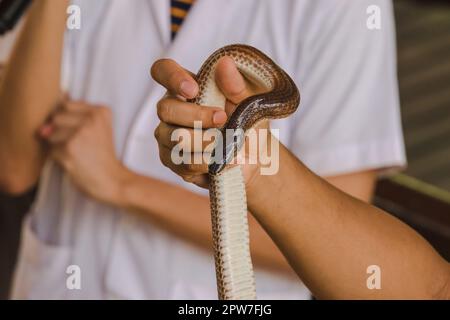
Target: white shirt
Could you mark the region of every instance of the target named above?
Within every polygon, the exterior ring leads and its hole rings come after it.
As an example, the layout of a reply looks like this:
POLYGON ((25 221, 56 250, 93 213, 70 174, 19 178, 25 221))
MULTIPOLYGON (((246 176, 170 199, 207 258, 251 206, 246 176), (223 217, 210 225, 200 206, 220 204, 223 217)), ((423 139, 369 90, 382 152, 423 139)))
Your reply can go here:
MULTIPOLYGON (((301 108, 294 117, 273 122, 273 127, 280 129, 280 139, 312 170, 321 175, 336 175, 372 168, 387 168, 406 165, 399 112, 396 72, 394 27, 391 1, 386 0, 354 1, 322 0, 231 0, 227 1, 197 0, 173 43, 170 39, 170 0, 123 1, 119 0, 77 0, 82 16, 81 30, 68 31, 65 39, 63 76, 72 98, 110 106, 114 115, 115 140, 118 156, 127 166, 136 171, 203 194, 205 191, 184 182, 160 163, 153 133, 158 123, 155 106, 165 91, 150 79, 148 70, 153 62, 160 57, 171 57, 194 73, 214 50, 227 44, 242 43, 253 45, 269 55, 290 74, 299 86, 302 94, 301 108), (379 5, 382 13, 381 30, 368 30, 366 8, 374 4, 379 5)), ((68 184, 59 168, 48 164, 43 174, 38 198, 24 224, 19 262, 16 270, 13 298, 105 299, 109 298, 146 299, 217 299, 213 256, 134 216, 90 199, 68 184), (68 290, 66 286, 66 268, 74 264, 81 268, 81 290, 68 290)), ((309 292, 300 281, 257 270, 257 289, 259 298, 308 299, 309 292)), ((182 207, 182 199, 177 199, 182 207)))

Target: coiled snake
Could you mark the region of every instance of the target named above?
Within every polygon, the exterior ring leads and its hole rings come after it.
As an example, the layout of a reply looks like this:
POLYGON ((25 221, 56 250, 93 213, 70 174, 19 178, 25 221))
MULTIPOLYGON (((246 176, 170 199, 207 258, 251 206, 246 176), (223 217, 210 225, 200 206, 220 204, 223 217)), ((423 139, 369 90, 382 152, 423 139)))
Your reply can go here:
POLYGON ((220 58, 227 56, 232 58, 241 74, 250 81, 264 88, 264 93, 251 96, 240 103, 221 130, 222 136, 225 140, 227 129, 234 129, 236 134, 232 140, 222 144, 222 150, 215 149, 212 158, 216 160, 209 164, 210 185, 209 189, 210 193, 213 239, 217 282, 219 299, 224 300, 249 299, 256 299, 256 290, 252 263, 250 255, 246 196, 245 185, 240 166, 226 166, 231 162, 243 145, 245 138, 245 132, 262 120, 266 120, 286 117, 296 111, 300 102, 300 94, 293 80, 278 66, 262 52, 252 47, 244 45, 231 45, 219 49, 206 60, 196 77, 200 90, 199 95, 190 102, 205 106, 225 106, 226 99, 215 83, 215 69, 220 58))

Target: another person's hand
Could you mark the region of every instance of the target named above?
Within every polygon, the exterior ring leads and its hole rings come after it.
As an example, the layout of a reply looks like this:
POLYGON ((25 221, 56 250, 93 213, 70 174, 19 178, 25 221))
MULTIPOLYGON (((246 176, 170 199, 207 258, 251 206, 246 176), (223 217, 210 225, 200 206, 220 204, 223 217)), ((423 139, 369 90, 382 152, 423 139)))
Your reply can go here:
MULTIPOLYGON (((165 59, 155 62, 151 69, 151 75, 156 81, 168 90, 167 94, 157 104, 158 115, 161 121, 155 132, 155 136, 158 142, 161 161, 166 166, 179 175, 186 181, 194 183, 199 186, 208 187, 208 166, 204 159, 203 154, 212 151, 205 148, 212 143, 207 141, 197 146, 194 142, 194 122, 201 121, 203 130, 222 127, 226 122, 228 117, 235 109, 236 105, 248 97, 260 92, 261 89, 250 83, 242 76, 231 58, 225 57, 219 61, 216 71, 216 83, 226 98, 225 112, 220 107, 210 106, 199 106, 185 101, 196 97, 199 91, 198 85, 190 73, 172 60, 165 59), (191 164, 185 163, 177 165, 173 162, 171 157, 173 148, 181 142, 177 140, 172 141, 172 133, 176 130, 182 128, 187 129, 192 140, 185 144, 181 141, 183 151, 190 150, 190 154, 186 159, 202 158, 201 164, 191 164)), ((258 164, 249 165, 247 160, 243 169, 244 177, 247 183, 253 178, 258 168, 258 164)), ((267 122, 260 126, 269 127, 267 122)), ((247 157, 248 153, 244 152, 243 157, 247 157)))
POLYGON ((89 105, 83 102, 68 101, 53 114, 51 118, 40 130, 40 136, 49 144, 49 156, 63 167, 78 188, 89 195, 98 200, 114 205, 120 198, 120 187, 121 181, 126 175, 128 171, 117 158, 114 147, 111 110, 106 107, 89 105))

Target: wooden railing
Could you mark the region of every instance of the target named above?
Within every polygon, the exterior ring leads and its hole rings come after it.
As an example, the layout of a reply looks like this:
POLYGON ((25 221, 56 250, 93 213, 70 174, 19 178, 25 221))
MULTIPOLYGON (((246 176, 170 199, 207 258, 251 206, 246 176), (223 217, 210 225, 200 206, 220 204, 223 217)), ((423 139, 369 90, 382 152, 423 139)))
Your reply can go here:
POLYGON ((433 245, 436 250, 445 258, 450 262, 450 193, 403 174, 399 174, 390 179, 382 180, 378 183, 375 200, 375 204, 379 207, 389 212, 416 230, 433 245))

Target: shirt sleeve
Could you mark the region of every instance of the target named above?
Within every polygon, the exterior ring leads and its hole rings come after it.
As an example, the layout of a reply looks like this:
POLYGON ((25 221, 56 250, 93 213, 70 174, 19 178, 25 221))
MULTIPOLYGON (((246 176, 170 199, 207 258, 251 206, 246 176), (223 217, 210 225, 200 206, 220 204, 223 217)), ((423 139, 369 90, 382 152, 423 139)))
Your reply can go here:
POLYGON ((309 28, 309 34, 305 37, 302 50, 295 69, 298 76, 295 80, 299 85, 302 97, 300 109, 294 118, 294 124, 291 129, 290 148, 306 165, 319 175, 330 176, 372 169, 385 169, 400 168, 406 165, 406 161, 400 115, 396 63, 395 30, 392 3, 388 1, 360 0, 358 1, 329 1, 309 28), (366 25, 370 15, 367 11, 373 4, 380 9, 380 29, 371 29, 366 25))

